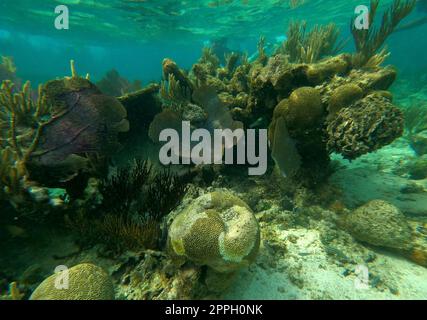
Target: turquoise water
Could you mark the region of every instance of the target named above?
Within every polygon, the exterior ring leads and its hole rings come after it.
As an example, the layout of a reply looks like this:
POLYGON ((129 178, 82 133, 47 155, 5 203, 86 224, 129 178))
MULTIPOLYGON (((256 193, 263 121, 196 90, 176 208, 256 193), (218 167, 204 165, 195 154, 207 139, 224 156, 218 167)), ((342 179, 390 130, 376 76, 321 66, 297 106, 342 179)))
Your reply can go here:
MULTIPOLYGON (((0 0, 0 8, 0 178, 0 300, 23 299, 207 299, 427 299, 427 17, 427 0, 415 0, 415 7, 368 58, 381 59, 381 48, 391 54, 378 64, 356 52, 351 26, 356 7, 370 1, 346 0, 0 0), (338 51, 329 49, 310 60, 310 53, 323 44, 312 42, 297 47, 288 37, 290 24, 305 21, 308 30, 333 23, 338 33, 336 43, 342 43, 338 51), (76 296, 53 286, 54 272, 71 279, 71 286, 92 276, 93 293, 79 290, 76 296), (185 125, 210 139, 197 155, 185 150, 185 125), (161 133, 172 128, 182 146, 162 154, 161 133), (219 142, 217 150, 213 136, 218 129, 242 130, 245 143, 241 147, 239 137, 219 142), (62 5, 68 9, 69 29, 57 30, 55 7, 62 5), (225 163, 228 157, 242 159, 242 163, 225 163), (258 175, 249 173, 256 165, 262 172, 258 175), (166 164, 161 157, 177 161, 166 164), (219 153, 219 163, 211 164, 219 153)), ((381 0, 373 27, 380 28, 382 15, 393 5, 407 1, 381 0)), ((198 141, 191 140, 187 148, 193 148, 198 141)))
MULTIPOLYGON (((174 1, 62 1, 20 1, 6 0, 1 2, 0 31, 0 44, 3 55, 13 55, 22 78, 41 83, 53 77, 67 73, 69 60, 74 59, 78 62, 80 70, 89 70, 95 79, 101 78, 107 69, 116 68, 126 77, 132 79, 140 79, 146 82, 159 78, 159 64, 164 57, 172 57, 184 68, 189 68, 198 57, 204 44, 217 39, 227 38, 230 50, 239 50, 254 53, 256 44, 261 35, 266 37, 267 41, 274 42, 276 38, 284 35, 288 23, 293 20, 305 20, 311 25, 334 22, 341 28, 343 38, 349 37, 349 17, 353 16, 354 8, 361 3, 357 0, 339 1, 330 0, 314 1, 305 1, 304 5, 291 10, 288 1, 222 1, 174 1), (53 8, 60 4, 69 5, 71 29, 58 31, 54 27, 55 12, 53 8)), ((417 65, 426 65, 426 59, 424 54, 425 46, 423 39, 427 26, 423 25, 408 32, 393 36, 388 44, 393 52, 392 61, 403 68, 416 69, 413 62, 417 60, 417 65)), ((413 20, 426 14, 420 10, 410 15, 413 20)), ((383 8, 393 1, 384 0, 380 2, 383 8)), ((350 41, 349 48, 353 47, 350 41)))

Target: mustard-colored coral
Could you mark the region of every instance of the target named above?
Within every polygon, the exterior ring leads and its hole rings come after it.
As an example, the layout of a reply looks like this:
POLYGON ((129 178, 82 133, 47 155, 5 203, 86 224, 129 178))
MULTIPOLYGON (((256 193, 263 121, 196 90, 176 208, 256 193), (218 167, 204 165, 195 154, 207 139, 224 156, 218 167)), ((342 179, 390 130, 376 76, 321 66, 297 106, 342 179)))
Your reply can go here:
POLYGON ((112 281, 109 275, 101 268, 95 265, 85 263, 73 267, 68 270, 68 289, 62 281, 61 283, 65 288, 61 289, 61 287, 56 285, 58 281, 58 277, 62 277, 66 280, 66 275, 62 273, 53 275, 44 280, 35 290, 31 295, 30 300, 114 300, 114 290, 112 281))
POLYGON ((350 105, 363 97, 363 92, 361 88, 355 84, 347 84, 341 86, 334 90, 331 97, 329 101, 328 111, 330 116, 333 116, 340 110, 344 107, 348 107, 350 105))
POLYGON ((254 260, 258 251, 260 238, 259 227, 255 217, 247 204, 227 191, 216 191, 209 194, 204 195, 195 200, 192 204, 177 215, 169 229, 169 245, 174 254, 188 259, 199 264, 206 265, 219 272, 231 272, 248 265, 254 260))
POLYGON ((5 188, 6 193, 17 194, 26 183, 28 178, 28 174, 26 166, 28 160, 37 147, 43 129, 49 122, 51 118, 50 111, 50 107, 46 102, 46 98, 40 86, 39 89, 37 102, 32 101, 30 83, 28 82, 24 85, 21 91, 15 91, 14 84, 10 81, 4 81, 0 90, 0 143, 2 147, 0 153, 0 175, 1 183, 5 188))

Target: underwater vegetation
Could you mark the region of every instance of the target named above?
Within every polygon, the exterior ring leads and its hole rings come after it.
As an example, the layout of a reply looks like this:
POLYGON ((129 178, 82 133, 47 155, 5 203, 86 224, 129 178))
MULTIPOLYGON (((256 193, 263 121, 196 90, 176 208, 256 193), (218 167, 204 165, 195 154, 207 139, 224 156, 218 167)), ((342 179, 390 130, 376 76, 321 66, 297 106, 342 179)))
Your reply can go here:
POLYGON ((94 208, 82 208, 77 216, 68 215, 67 219, 71 228, 80 234, 82 245, 104 244, 111 250, 137 249, 158 249, 162 247, 166 232, 164 228, 164 217, 168 214, 179 204, 186 192, 188 176, 179 176, 166 169, 156 170, 144 160, 134 160, 133 164, 119 169, 111 177, 101 180, 97 186, 100 199, 98 204, 94 203, 94 208))
POLYGON ((297 63, 313 63, 318 61, 322 58, 336 54, 342 50, 345 45, 345 41, 339 41, 339 30, 334 23, 324 26, 316 25, 309 31, 307 31, 307 23, 304 21, 295 21, 290 23, 287 33, 287 39, 280 48, 278 48, 277 53, 287 55, 290 62, 297 63))

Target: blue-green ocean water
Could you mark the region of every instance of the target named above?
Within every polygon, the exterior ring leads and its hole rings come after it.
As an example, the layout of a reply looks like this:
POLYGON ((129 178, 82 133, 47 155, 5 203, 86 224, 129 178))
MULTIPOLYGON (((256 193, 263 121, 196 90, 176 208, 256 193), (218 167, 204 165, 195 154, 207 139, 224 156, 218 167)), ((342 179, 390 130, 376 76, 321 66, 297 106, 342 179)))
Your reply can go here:
MULTIPOLYGON (((306 20, 309 26, 334 22, 341 28, 343 39, 350 37, 349 22, 357 5, 369 3, 358 0, 305 0, 293 10, 290 6, 291 1, 283 0, 244 1, 234 0, 101 0, 1 0, 0 5, 0 54, 14 57, 19 77, 36 83, 69 73, 68 60, 75 59, 81 73, 89 72, 94 80, 101 78, 106 71, 115 68, 126 78, 147 81, 160 79, 160 61, 165 57, 171 57, 184 68, 189 68, 200 55, 201 48, 206 44, 225 39, 227 48, 236 51, 246 51, 250 54, 256 52, 256 44, 260 36, 265 36, 268 42, 273 43, 282 38, 290 20, 306 20), (57 30, 54 26, 56 15, 53 8, 62 4, 68 6, 70 13, 70 30, 57 30)), ((394 35, 387 41, 393 57, 388 61, 403 70, 418 70, 427 66, 427 42, 425 36, 427 29, 426 24, 394 35)), ((419 0, 418 8, 405 22, 413 21, 427 15, 425 0, 419 0)), ((393 1, 381 0, 381 9, 386 7, 393 1)), ((349 40, 347 50, 353 50, 353 43, 349 40)))
MULTIPOLYGON (((34 87, 49 80, 70 75, 70 60, 74 60, 79 75, 89 73, 92 83, 101 80, 109 70, 115 69, 127 80, 141 80, 143 85, 162 79, 162 60, 171 57, 182 69, 189 70, 199 58, 204 47, 216 45, 219 55, 229 52, 246 52, 250 58, 257 53, 257 44, 261 36, 265 37, 268 51, 282 43, 290 21, 306 21, 310 30, 313 25, 334 23, 340 28, 340 39, 347 42, 342 52, 355 52, 350 26, 357 5, 370 5, 366 0, 130 0, 0 0, 0 56, 12 56, 17 69, 17 78, 30 81, 34 87), (55 29, 55 8, 59 5, 66 5, 69 10, 69 30, 55 29)), ((337 172, 330 180, 340 187, 346 205, 352 209, 374 198, 382 198, 395 204, 405 213, 422 221, 418 233, 425 237, 427 210, 427 178, 417 179, 399 171, 401 162, 418 159, 405 137, 378 153, 374 153, 350 163, 340 158, 337 172)), ((35 276, 30 285, 20 284, 27 296, 33 288, 63 260, 51 258, 51 251, 62 258, 76 251, 67 237, 63 245, 56 234, 50 238, 50 232, 43 229, 31 233, 30 223, 21 224, 21 220, 8 213, 6 228, 0 228, 0 239, 7 239, 13 246, 0 248, 0 297, 11 282, 35 276)), ((394 66, 398 72, 398 79, 391 89, 397 106, 405 107, 423 102, 422 106, 427 106, 427 0, 418 0, 416 10, 399 25, 402 29, 395 32, 387 39, 386 46, 391 54, 386 63, 394 66)), ((284 280, 268 269, 268 275, 255 278, 248 273, 242 273, 242 280, 227 297, 233 299, 251 298, 288 299, 307 298, 283 289, 279 295, 274 286, 284 280)), ((383 263, 381 258, 374 273, 392 274, 390 282, 406 288, 405 276, 411 280, 408 291, 402 297, 419 297, 427 291, 425 272, 406 263, 401 273, 401 260, 383 263)), ((352 261, 349 267, 332 270, 330 282, 325 281, 324 287, 340 287, 343 274, 352 274, 354 267, 360 261, 352 261)), ((370 295, 341 295, 339 289, 333 298, 388 298, 377 293, 388 290, 375 274, 381 288, 370 295)), ((287 207, 288 200, 285 196, 279 201, 290 215, 282 220, 298 220, 297 215, 305 208, 287 207)), ((275 208, 266 209, 269 203, 255 197, 257 210, 274 212, 275 208)), ((325 248, 340 259, 341 251, 334 249, 333 235, 324 234, 318 237, 331 238, 331 247, 325 248)), ((311 231, 306 234, 301 231, 302 246, 316 238, 311 231)), ((310 259, 311 249, 308 245, 294 255, 310 259)), ((378 19, 394 0, 381 0, 378 19)), ((289 239, 300 235, 297 231, 288 232, 289 239)), ((341 203, 337 202, 330 207, 339 211, 341 203)), ((0 211, 13 211, 10 206, 4 209, 0 204, 0 211)), ((268 250, 275 251, 277 247, 265 246, 268 250)), ((127 144, 138 149, 132 141, 127 144)), ((319 293, 324 289, 319 285, 319 293)), ((301 224, 305 225, 304 215, 301 224)))

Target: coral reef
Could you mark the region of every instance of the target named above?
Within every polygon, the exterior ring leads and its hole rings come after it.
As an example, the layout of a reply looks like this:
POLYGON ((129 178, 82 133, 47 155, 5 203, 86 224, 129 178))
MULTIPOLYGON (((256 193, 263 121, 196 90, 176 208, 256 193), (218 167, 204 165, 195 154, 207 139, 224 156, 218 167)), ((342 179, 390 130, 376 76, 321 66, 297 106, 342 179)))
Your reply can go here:
POLYGON ((68 274, 68 289, 58 289, 57 286, 58 281, 57 278, 63 276, 62 274, 55 274, 49 277, 42 282, 31 295, 30 300, 114 300, 114 290, 112 281, 109 275, 101 268, 95 265, 86 263, 77 265, 67 270, 68 274))
POLYGON ((210 267, 219 272, 231 272, 248 265, 254 260, 258 251, 260 236, 258 223, 251 210, 243 201, 226 191, 215 191, 200 197, 176 216, 169 229, 169 244, 172 251, 178 256, 187 258, 192 261, 210 267))
POLYGON ((373 200, 350 213, 343 218, 343 223, 346 229, 357 239, 373 245, 400 250, 406 250, 410 249, 412 236, 411 229, 404 216, 398 208, 382 200, 373 200))
MULTIPOLYGON (((95 86, 89 79, 78 76, 72 62, 72 77, 50 81, 40 87, 36 100, 28 82, 19 91, 10 80, 3 82, 0 93, 0 200, 10 202, 16 209, 29 202, 61 207, 52 218, 58 224, 46 224, 46 228, 66 226, 71 249, 53 257, 67 265, 100 259, 108 272, 94 265, 83 263, 70 269, 70 290, 58 290, 54 287, 58 274, 47 278, 33 293, 31 299, 184 299, 218 297, 236 278, 276 272, 270 279, 286 279, 293 289, 302 291, 310 278, 315 280, 320 264, 338 282, 353 285, 354 268, 361 263, 373 266, 377 255, 370 246, 392 250, 423 266, 427 266, 426 225, 405 217, 411 214, 383 200, 372 201, 354 210, 349 210, 369 200, 354 199, 349 206, 340 189, 330 186, 326 179, 333 170, 339 171, 354 164, 348 162, 386 146, 403 134, 405 117, 388 91, 398 75, 394 68, 381 66, 388 55, 383 47, 387 38, 413 8, 413 1, 395 1, 384 16, 381 28, 362 31, 352 29, 358 52, 337 54, 343 47, 336 25, 316 26, 309 31, 305 22, 292 22, 285 43, 272 54, 265 37, 258 41, 258 53, 252 56, 230 51, 224 56, 217 56, 213 48, 204 48, 201 57, 187 73, 169 58, 162 61, 162 81, 141 88, 140 83, 130 83, 113 70, 95 86), (277 165, 264 176, 243 178, 239 166, 191 166, 185 175, 182 166, 173 171, 136 154, 148 146, 158 151, 159 133, 166 128, 181 131, 183 121, 190 121, 192 129, 205 128, 211 133, 216 129, 268 129, 271 157, 267 160, 277 165), (115 158, 111 158, 123 145, 128 148, 115 158)), ((420 155, 424 153, 421 141, 425 130, 425 118, 418 116, 422 105, 406 110, 406 129, 413 146, 420 155)), ((28 237, 21 221, 3 225, 3 221, 17 216, 1 203, 3 213, 0 222, 8 237, 24 239, 28 237)), ((412 160, 398 162, 411 179, 423 179, 427 176, 425 156, 412 160)), ((398 185, 400 201, 412 193, 425 191, 422 181, 398 185)), ((3 59, 0 73, 7 69, 11 77, 15 71, 11 60, 3 59)), ((21 298, 17 283, 13 283, 6 298, 21 298)), ((379 1, 372 0, 370 20, 373 24, 379 1)), ((16 278, 1 275, 1 290, 16 278)), ((379 280, 373 279, 369 285, 382 289, 389 288, 379 280)), ((37 215, 50 211, 41 206, 34 210, 24 209, 37 215)), ((29 286, 21 285, 27 296, 39 279, 29 286)), ((235 147, 234 140, 223 143, 223 149, 235 147)), ((356 164, 366 163, 372 159, 368 156, 356 164)), ((291 1, 291 6, 298 6, 302 1, 291 1)), ((344 175, 347 185, 355 182, 344 175)))
POLYGON ((405 165, 405 171, 407 171, 411 179, 418 180, 426 179, 427 177, 427 155, 424 155, 420 157, 410 161, 405 165))
POLYGON ((0 301, 3 300, 22 300, 23 296, 23 295, 19 290, 17 282, 13 282, 9 284, 9 290, 7 294, 3 295, 0 294, 0 301))
MULTIPOLYGON (((323 181, 329 174, 329 154, 333 152, 341 153, 346 159, 355 159, 366 153, 372 152, 392 142, 402 134, 403 114, 392 104, 392 95, 387 91, 396 79, 396 70, 391 67, 381 67, 380 63, 384 61, 387 53, 375 51, 374 57, 370 56, 362 69, 351 54, 336 54, 342 46, 338 41, 338 32, 334 25, 316 27, 307 33, 305 23, 293 23, 290 27, 287 41, 270 58, 265 51, 265 39, 261 38, 258 45, 258 57, 251 62, 245 55, 234 53, 227 54, 224 66, 211 48, 205 48, 199 60, 187 74, 171 58, 163 61, 163 81, 158 92, 162 111, 153 118, 148 134, 153 142, 158 142, 159 133, 165 128, 173 128, 180 132, 182 121, 190 121, 193 128, 216 128, 219 118, 221 128, 269 128, 269 140, 273 156, 284 175, 298 177, 303 185, 312 185, 323 181), (207 108, 214 100, 217 108, 207 108), (290 154, 291 164, 287 159, 286 154, 290 154)), ((395 5, 394 12, 402 9, 395 5)))

